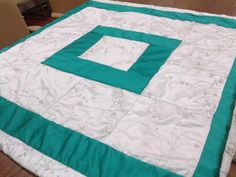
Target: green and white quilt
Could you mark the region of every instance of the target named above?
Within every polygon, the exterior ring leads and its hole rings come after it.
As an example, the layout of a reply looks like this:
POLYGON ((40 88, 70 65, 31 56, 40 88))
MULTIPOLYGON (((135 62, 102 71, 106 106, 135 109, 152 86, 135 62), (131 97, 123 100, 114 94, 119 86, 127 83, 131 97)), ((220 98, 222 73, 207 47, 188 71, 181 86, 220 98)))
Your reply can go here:
POLYGON ((18 163, 39 176, 48 177, 175 177, 183 176, 205 177, 226 176, 236 149, 236 122, 234 113, 236 94, 236 18, 146 5, 142 5, 110 1, 90 1, 74 9, 61 18, 29 36, 23 39, 13 46, 3 49, 0 55, 0 148, 18 163))

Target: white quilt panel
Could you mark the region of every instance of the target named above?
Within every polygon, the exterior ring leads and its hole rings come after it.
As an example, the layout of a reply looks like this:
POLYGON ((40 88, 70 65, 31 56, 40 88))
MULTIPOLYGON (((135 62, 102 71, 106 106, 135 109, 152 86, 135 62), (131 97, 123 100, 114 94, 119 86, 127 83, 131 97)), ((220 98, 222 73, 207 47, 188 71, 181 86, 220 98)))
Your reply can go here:
MULTIPOLYGON (((59 124, 77 131, 110 145, 118 150, 152 164, 156 165, 185 176, 192 176, 201 154, 210 126, 212 117, 218 105, 221 94, 231 67, 236 55, 236 30, 221 27, 214 25, 205 25, 192 22, 175 20, 130 12, 123 13, 88 7, 12 48, 0 55, 0 95, 59 124), (40 64, 44 60, 67 45, 93 29, 98 25, 107 26, 169 37, 182 40, 181 44, 174 52, 160 70, 153 78, 141 96, 127 91, 83 78, 40 64)), ((19 162, 40 176, 67 176, 80 176, 80 174, 30 148, 0 131, 0 148, 19 162), (18 144, 17 150, 8 144, 18 144), (43 173, 44 169, 48 169, 47 173, 43 173), (33 155, 37 160, 33 160, 33 155)), ((134 58, 130 63, 134 62, 147 46, 145 43, 136 43, 132 48, 129 42, 122 42, 122 48, 118 46, 120 54, 129 53, 134 58)), ((231 156, 235 150, 235 141, 231 136, 228 140, 223 163, 226 167, 221 170, 221 176, 226 176, 231 156)), ((99 46, 93 46, 90 51, 81 56, 95 61, 97 51, 100 51, 99 57, 106 58, 106 52, 102 53, 99 46)), ((128 65, 116 65, 103 60, 104 64, 126 70, 128 65)), ((230 132, 235 135, 235 124, 230 132)))

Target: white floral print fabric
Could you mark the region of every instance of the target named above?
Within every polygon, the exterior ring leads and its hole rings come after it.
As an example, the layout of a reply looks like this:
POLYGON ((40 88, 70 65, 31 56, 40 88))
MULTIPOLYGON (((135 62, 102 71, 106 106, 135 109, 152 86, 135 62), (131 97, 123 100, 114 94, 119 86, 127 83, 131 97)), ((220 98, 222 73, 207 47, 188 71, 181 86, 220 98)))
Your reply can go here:
MULTIPOLYGON (((0 96, 5 98, 27 109, 43 116, 48 119, 98 140, 115 148, 129 155, 133 156, 146 162, 166 169, 187 177, 192 176, 197 165, 209 131, 213 115, 217 108, 223 88, 236 55, 236 30, 222 27, 213 24, 207 25, 193 22, 176 20, 131 12, 119 12, 92 7, 88 7, 67 18, 8 50, 0 55, 0 96), (141 95, 136 94, 54 69, 40 63, 49 57, 96 27, 97 25, 108 26, 128 30, 163 36, 182 40, 181 44, 173 53, 157 74, 152 79, 141 95)), ((16 139, 0 131, 0 149, 10 156, 20 164, 40 176, 81 176, 83 175, 63 165, 33 149, 16 139)), ((230 164, 235 152, 236 122, 234 118, 224 154, 221 170, 221 177, 227 176, 230 164)), ((137 58, 136 54, 141 54, 147 45, 136 44, 133 48, 125 41, 119 49, 122 55, 126 53, 132 58, 137 58)), ((95 47, 92 52, 83 55, 87 57, 94 55, 91 59, 95 60, 97 51, 100 51, 100 47, 95 47)), ((110 3, 123 4, 134 6, 144 6, 118 2, 106 1, 110 3)), ((105 56, 107 53, 99 53, 99 57, 105 56)), ((120 66, 125 70, 127 66, 120 66)), ((146 7, 159 8, 152 6, 145 6, 146 7)), ((170 9, 175 12, 180 10, 170 9)))

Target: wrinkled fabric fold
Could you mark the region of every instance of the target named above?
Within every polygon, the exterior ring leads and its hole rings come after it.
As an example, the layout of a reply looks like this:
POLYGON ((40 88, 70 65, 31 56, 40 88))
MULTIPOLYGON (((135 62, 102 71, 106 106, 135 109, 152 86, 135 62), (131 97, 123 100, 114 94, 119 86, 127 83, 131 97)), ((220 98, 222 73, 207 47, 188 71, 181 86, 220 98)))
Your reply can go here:
POLYGON ((89 177, 100 177, 98 176, 107 177, 125 176, 134 177, 153 177, 158 176, 163 177, 167 176, 178 177, 178 175, 166 170, 154 166, 124 154, 116 150, 111 147, 72 130, 61 126, 46 119, 41 116, 27 110, 0 97, 0 129, 12 136, 19 139, 28 145, 50 157, 76 170, 89 177))

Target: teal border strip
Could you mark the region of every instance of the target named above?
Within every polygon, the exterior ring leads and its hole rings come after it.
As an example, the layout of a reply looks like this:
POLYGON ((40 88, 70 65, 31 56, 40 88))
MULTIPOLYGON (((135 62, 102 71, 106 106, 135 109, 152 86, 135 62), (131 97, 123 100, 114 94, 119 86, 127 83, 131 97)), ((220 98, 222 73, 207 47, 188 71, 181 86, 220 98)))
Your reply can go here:
POLYGON ((174 50, 178 47, 181 42, 180 40, 174 39, 132 31, 129 31, 110 27, 98 26, 80 38, 76 40, 41 63, 51 67, 89 79, 106 84, 112 86, 117 87, 133 92, 137 94, 141 94, 152 78, 159 70, 174 50), (149 43, 149 45, 144 52, 131 67, 128 71, 125 71, 108 66, 85 59, 79 58, 83 53, 100 40, 104 36, 109 36, 144 42, 149 43))
POLYGON ((200 159, 194 173, 193 177, 212 177, 219 176, 221 164, 226 143, 229 132, 231 125, 236 98, 236 58, 231 70, 226 83, 223 90, 219 105, 213 117, 211 127, 200 159))
POLYGON ((28 145, 67 166, 89 177, 163 177, 180 177, 180 176, 164 169, 149 164, 124 154, 107 145, 67 128, 63 127, 21 107, 0 97, 0 129, 12 136, 22 141, 28 145))

